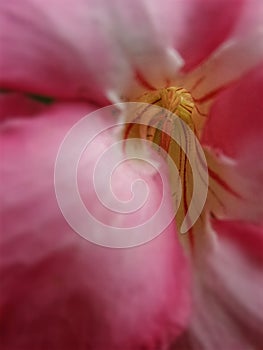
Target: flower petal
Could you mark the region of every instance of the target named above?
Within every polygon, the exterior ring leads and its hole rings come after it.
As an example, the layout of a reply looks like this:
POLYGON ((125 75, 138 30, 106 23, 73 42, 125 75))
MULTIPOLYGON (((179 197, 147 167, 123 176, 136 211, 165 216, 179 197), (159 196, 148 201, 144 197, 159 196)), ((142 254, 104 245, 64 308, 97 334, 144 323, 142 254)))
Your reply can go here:
POLYGON ((263 107, 262 95, 263 83, 263 64, 261 63, 236 83, 223 91, 216 99, 212 109, 203 134, 202 142, 207 145, 213 148, 221 151, 226 155, 240 161, 246 156, 253 158, 261 159, 261 150, 260 145, 262 145, 263 129, 262 113, 263 107), (258 152, 255 154, 251 151, 258 152))
POLYGON ((19 117, 30 118, 30 116, 34 117, 38 113, 45 107, 37 101, 29 98, 25 98, 23 95, 14 93, 8 93, 6 94, 0 93, 0 121, 2 122, 7 119, 19 116, 19 117))
POLYGON ((229 88, 231 88, 234 83, 244 76, 252 69, 258 66, 262 62, 263 58, 263 32, 260 31, 244 38, 242 40, 229 42, 214 54, 209 60, 199 67, 183 81, 184 87, 190 91, 193 97, 196 106, 202 115, 206 116, 209 112, 214 101, 220 94, 229 88))
POLYGON ((263 320, 262 314, 263 302, 262 296, 263 280, 262 270, 263 258, 262 253, 263 249, 262 232, 262 227, 236 222, 226 222, 214 220, 213 227, 217 234, 218 238, 208 249, 206 253, 202 252, 194 262, 195 275, 194 306, 194 314, 188 331, 178 341, 173 349, 201 350, 219 349, 230 350, 234 349, 243 350, 261 350, 263 341, 263 334, 262 330, 263 320))
POLYGON ((263 201, 262 174, 261 165, 255 167, 255 169, 247 169, 244 165, 245 162, 236 162, 235 160, 225 157, 221 153, 217 154, 211 149, 206 149, 206 154, 209 170, 209 189, 206 208, 212 215, 218 218, 228 220, 238 220, 256 222, 254 223, 262 222, 263 214, 263 206, 258 204, 263 201))
MULTIPOLYGON (((170 225, 163 234, 149 243, 136 248, 124 249, 110 249, 92 244, 78 236, 67 224, 58 207, 53 186, 53 177, 54 165, 59 146, 65 134, 80 117, 93 110, 92 106, 85 104, 60 103, 45 107, 41 105, 38 114, 25 118, 26 110, 21 110, 22 119, 19 114, 2 122, 1 129, 1 143, 4 151, 1 186, 2 198, 1 213, 4 228, 0 246, 1 304, 1 329, 2 349, 67 349, 80 348, 116 350, 142 348, 161 348, 180 333, 187 322, 189 310, 188 285, 189 276, 184 256, 175 235, 174 226, 170 225)), ((130 185, 129 180, 138 172, 137 168, 130 165, 125 167, 125 173, 117 173, 118 189, 126 193, 126 188, 130 185)), ((160 181, 150 174, 148 178, 149 188, 157 195, 151 199, 153 207, 158 207, 160 181)), ((89 157, 89 164, 96 163, 96 148, 102 149, 108 145, 100 136, 99 143, 95 143, 89 157)), ((113 225, 119 218, 118 214, 112 214, 112 219, 107 221, 113 225)), ((102 118, 97 118, 97 122, 90 125, 95 130, 99 123, 103 123, 102 118)), ((140 214, 147 218, 147 208, 140 214)), ((82 176, 87 176, 81 167, 82 176)), ((24 104, 28 108, 29 102, 24 104)), ((89 202, 95 199, 90 197, 89 202)))
POLYGON ((237 37, 242 37, 243 35, 247 35, 249 32, 252 33, 259 28, 262 28, 263 8, 263 4, 261 0, 253 0, 249 1, 246 1, 243 6, 241 15, 236 25, 234 30, 233 35, 237 37))
POLYGON ((208 163, 211 170, 211 189, 214 193, 214 205, 217 201, 217 209, 213 212, 220 217, 244 220, 248 219, 254 221, 262 220, 262 208, 263 192, 262 184, 263 182, 262 145, 263 135, 263 128, 262 115, 263 105, 261 94, 263 87, 263 66, 262 64, 242 78, 241 80, 221 93, 217 98, 213 106, 203 134, 202 143, 210 146, 207 152, 208 158, 208 163), (218 210, 220 206, 220 200, 225 208, 224 212, 219 214, 218 210))
POLYGON ((201 63, 205 59, 227 38, 237 21, 238 21, 243 9, 243 5, 247 1, 222 1, 214 0, 210 1, 204 0, 192 0, 190 1, 185 1, 184 5, 187 9, 185 17, 182 20, 182 31, 178 30, 175 34, 176 38, 176 47, 186 62, 184 69, 184 71, 189 71, 201 63), (216 27, 214 24, 216 20, 216 27))
POLYGON ((236 0, 230 6, 228 0, 219 1, 191 0, 176 2, 169 0, 153 2, 149 0, 123 1, 67 0, 62 5, 59 0, 46 2, 38 0, 27 0, 22 3, 13 1, 1 3, 0 19, 4 30, 0 36, 0 45, 2 49, 1 70, 1 86, 10 89, 14 89, 66 98, 86 98, 104 103, 109 93, 112 100, 116 96, 135 94, 141 90, 167 85, 182 65, 182 56, 187 70, 195 66, 219 45, 230 32, 239 14, 243 0, 236 0), (211 33, 211 27, 216 19, 217 25, 211 33))

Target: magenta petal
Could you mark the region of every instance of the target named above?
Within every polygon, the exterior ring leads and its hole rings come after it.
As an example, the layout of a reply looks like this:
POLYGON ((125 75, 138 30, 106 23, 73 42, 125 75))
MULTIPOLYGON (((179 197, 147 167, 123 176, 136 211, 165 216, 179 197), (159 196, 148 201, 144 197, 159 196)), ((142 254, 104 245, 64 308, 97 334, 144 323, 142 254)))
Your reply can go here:
POLYGON ((80 0, 78 5, 72 2, 68 1, 63 4, 59 1, 44 2, 36 0, 27 0, 22 3, 15 1, 1 3, 0 8, 1 34, 0 32, 1 52, 0 68, 1 72, 0 86, 12 90, 20 90, 43 95, 68 98, 73 97, 86 97, 91 92, 90 97, 101 101, 103 97, 100 87, 96 85, 92 72, 94 59, 90 57, 87 47, 91 46, 93 41, 94 50, 100 50, 100 43, 96 43, 82 23, 86 20, 82 13, 87 11, 88 2, 80 0))
MULTIPOLYGON (((36 349, 50 350, 67 349, 130 350, 146 348, 151 349, 160 349, 174 339, 184 328, 188 320, 189 308, 189 278, 187 266, 181 247, 177 241, 174 226, 170 225, 161 236, 147 244, 129 249, 111 249, 95 245, 81 238, 67 224, 58 207, 56 200, 53 181, 55 160, 59 146, 69 128, 84 115, 92 110, 92 106, 85 104, 62 103, 42 108, 36 115, 25 118, 26 110, 21 111, 22 119, 18 113, 1 124, 1 145, 4 151, 3 162, 1 166, 1 216, 3 220, 3 230, 0 243, 1 308, 0 322, 2 350, 17 349, 21 350, 36 349)), ((118 189, 122 186, 124 193, 137 169, 130 166, 125 168, 125 173, 117 173, 118 189)), ((102 137, 99 144, 93 144, 94 149, 89 158, 89 164, 96 162, 96 149, 106 147, 102 137)), ((150 190, 158 194, 160 183, 148 175, 150 190)), ((112 214, 112 218, 107 217, 108 222, 115 223, 119 219, 118 214, 112 214)), ((152 201, 153 207, 157 205, 158 195, 152 201)), ((147 216, 147 209, 140 215, 147 216)), ((30 102, 26 108, 31 111, 30 102)), ((90 127, 97 127, 93 122, 90 127)), ((98 124, 102 122, 98 117, 98 124)))
POLYGON ((262 98, 263 80, 263 65, 261 64, 247 74, 235 84, 225 88, 223 92, 219 94, 214 103, 207 123, 204 132, 202 140, 204 144, 221 151, 226 155, 235 159, 240 159, 246 157, 251 157, 251 160, 255 158, 259 160, 261 157, 261 150, 263 135, 263 122, 262 118, 263 102, 262 98))
POLYGON ((238 17, 243 0, 236 0, 230 4, 228 0, 221 1, 189 0, 182 2, 166 0, 162 1, 120 1, 68 0, 62 3, 58 0, 52 1, 27 0, 22 2, 10 1, 1 3, 0 19, 2 30, 0 35, 1 57, 0 67, 1 73, 1 86, 5 88, 21 90, 63 98, 87 98, 103 103, 107 94, 112 91, 120 95, 131 93, 130 89, 142 88, 147 89, 166 85, 183 63, 175 57, 179 53, 185 61, 187 70, 197 65, 226 38, 238 17))
MULTIPOLYGON (((247 212, 251 218, 251 214, 262 212, 262 207, 263 193, 263 169, 262 158, 263 136, 263 121, 262 117, 263 103, 262 97, 263 83, 263 66, 261 65, 246 75, 238 82, 229 87, 218 96, 212 108, 211 113, 205 128, 202 142, 210 147, 214 151, 232 158, 233 165, 228 167, 233 169, 231 178, 223 177, 224 169, 217 169, 222 181, 229 184, 236 193, 240 195, 243 202, 247 200, 247 212)), ((219 189, 219 195, 223 191, 219 189)), ((247 215, 241 215, 245 218, 247 215)))
POLYGON ((19 117, 30 118, 30 116, 34 117, 37 114, 42 110, 43 110, 45 106, 37 101, 35 101, 32 99, 26 98, 22 95, 17 93, 10 93, 6 94, 0 93, 0 122, 4 121, 4 120, 16 117, 19 115, 19 117))
POLYGON ((263 261, 262 251, 263 253, 262 227, 236 222, 213 221, 213 228, 217 234, 217 239, 211 247, 194 261, 194 268, 196 268, 194 292, 194 309, 191 324, 187 332, 183 335, 174 348, 174 350, 209 350, 213 349, 226 350, 258 350, 262 349, 263 339, 263 318, 262 314, 263 302, 262 296, 263 278, 262 268, 263 261))
POLYGON ((175 33, 176 40, 175 44, 177 49, 185 60, 185 65, 184 70, 188 71, 197 66, 202 61, 225 40, 230 33, 239 18, 245 1, 233 0, 230 1, 226 0, 221 1, 215 0, 189 0, 181 3, 183 3, 186 9, 185 16, 182 20, 182 30, 177 29, 175 33))
POLYGON ((214 228, 219 234, 222 239, 230 241, 244 254, 252 261, 254 260, 256 264, 263 264, 263 227, 255 225, 248 223, 233 222, 229 222, 214 220, 213 225, 214 228))

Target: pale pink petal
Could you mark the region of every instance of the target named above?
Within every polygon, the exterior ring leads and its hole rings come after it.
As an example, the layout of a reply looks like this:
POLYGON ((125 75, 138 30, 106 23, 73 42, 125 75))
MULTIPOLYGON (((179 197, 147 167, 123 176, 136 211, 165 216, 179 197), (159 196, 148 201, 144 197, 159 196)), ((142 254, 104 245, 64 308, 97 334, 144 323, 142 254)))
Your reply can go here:
POLYGON ((236 222, 213 221, 213 228, 218 236, 216 241, 194 261, 195 276, 194 295, 194 312, 189 329, 174 346, 173 350, 209 350, 213 349, 224 350, 261 350, 263 342, 263 319, 262 315, 263 301, 262 295, 263 281, 263 275, 262 271, 263 263, 262 254, 263 248, 262 233, 262 227, 236 222))
MULTIPOLYGON (((41 105, 37 114, 25 117, 26 109, 1 123, 1 144, 4 156, 1 168, 1 183, 3 231, 1 235, 0 273, 1 279, 1 341, 2 349, 44 349, 93 349, 108 350, 161 349, 182 331, 188 319, 189 307, 189 279, 187 267, 181 248, 177 242, 174 224, 170 225, 161 236, 147 244, 128 249, 111 249, 95 245, 81 238, 69 227, 59 209, 56 199, 53 181, 55 161, 59 146, 67 132, 75 122, 95 108, 86 104, 62 103, 44 107, 41 105)), ((138 168, 130 164, 121 169, 126 171, 117 173, 118 187, 120 192, 130 186, 130 179, 139 175, 138 168)), ((149 173, 147 178, 149 189, 157 195, 151 199, 151 207, 158 207, 161 185, 159 179, 149 173)), ((86 167, 96 162, 97 150, 107 146, 107 139, 100 136, 98 144, 94 143, 86 167)), ((114 225, 118 220, 126 221, 116 213, 107 222, 114 225)), ((95 130, 98 125, 106 122, 101 118, 97 118, 97 122, 89 126, 95 130)), ((141 216, 147 217, 148 208, 143 208, 141 216)), ((84 177, 85 156, 81 168, 84 177)), ((90 193, 84 191, 84 197, 90 193)))
POLYGON ((237 22, 233 31, 232 35, 236 37, 241 37, 244 35, 248 35, 246 34, 251 33, 259 28, 262 28, 263 10, 263 4, 261 0, 253 0, 249 1, 246 1, 242 9, 242 12, 237 22))
POLYGON ((1 85, 6 88, 20 90, 66 98, 88 98, 104 103, 106 95, 112 99, 136 92, 138 88, 145 90, 167 85, 185 60, 185 69, 188 70, 207 57, 229 34, 239 14, 243 0, 227 1, 188 0, 183 2, 170 0, 160 1, 125 1, 115 0, 110 2, 101 0, 56 1, 26 0, 22 2, 12 0, 1 4, 0 12, 1 30, 0 40, 1 54, 1 85))

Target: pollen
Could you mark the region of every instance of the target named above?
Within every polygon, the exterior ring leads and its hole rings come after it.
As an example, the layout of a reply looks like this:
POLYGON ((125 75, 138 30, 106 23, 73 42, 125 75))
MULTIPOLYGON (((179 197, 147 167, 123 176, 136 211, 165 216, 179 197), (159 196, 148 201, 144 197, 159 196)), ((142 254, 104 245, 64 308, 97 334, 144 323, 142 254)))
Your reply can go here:
MULTIPOLYGON (((194 100, 190 92, 181 87, 170 87, 152 91, 146 92, 133 102, 140 102, 135 107, 135 113, 130 113, 131 117, 127 119, 131 122, 125 130, 124 139, 133 138, 143 139, 151 142, 151 147, 161 155, 166 160, 168 165, 172 199, 175 210, 176 223, 179 231, 183 223, 189 208, 193 193, 193 173, 189 159, 195 159, 195 139, 197 135, 196 130, 197 124, 195 118, 196 109, 194 100)), ((190 224, 192 222, 192 216, 188 216, 190 224)))
POLYGON ((192 115, 194 107, 194 102, 192 97, 190 93, 186 89, 179 87, 168 87, 170 88, 165 88, 157 90, 153 92, 148 92, 142 95, 137 101, 156 105, 164 108, 175 114, 179 117, 186 123, 188 124, 193 131, 194 129, 194 124, 192 119, 192 115))
POLYGON ((166 152, 170 153, 171 143, 171 136, 176 126, 175 120, 179 118, 181 120, 196 134, 196 125, 194 122, 195 103, 190 93, 185 89, 181 87, 170 87, 148 92, 146 92, 134 101, 140 103, 135 117, 130 118, 131 122, 135 123, 127 128, 125 134, 125 139, 130 138, 137 137, 151 141, 160 148, 161 148, 166 152), (144 104, 151 106, 155 106, 160 108, 152 109, 144 106, 144 104), (140 120, 142 123, 136 126, 136 121, 140 120))

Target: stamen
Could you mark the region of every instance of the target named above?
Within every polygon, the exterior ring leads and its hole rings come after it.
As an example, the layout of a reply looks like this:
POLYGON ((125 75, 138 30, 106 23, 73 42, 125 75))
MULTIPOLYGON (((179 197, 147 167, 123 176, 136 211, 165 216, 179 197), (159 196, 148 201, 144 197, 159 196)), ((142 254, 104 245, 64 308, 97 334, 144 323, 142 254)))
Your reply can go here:
MULTIPOLYGON (((190 93, 182 87, 170 87, 144 93, 136 102, 144 103, 135 113, 132 122, 126 129, 124 135, 124 139, 131 138, 138 138, 147 140, 152 142, 153 148, 165 158, 168 160, 168 154, 176 166, 180 177, 183 197, 179 208, 176 215, 176 220, 179 230, 186 215, 192 197, 193 189, 193 180, 191 167, 189 163, 188 156, 185 152, 189 152, 194 147, 185 129, 187 125, 194 133, 196 128, 193 119, 194 102, 190 93), (179 132, 179 143, 173 140, 174 135, 179 132), (178 124, 178 116, 183 122, 178 124), (151 106, 158 106, 162 108, 151 108, 151 106), (185 151, 181 148, 183 142, 185 151)), ((178 207, 178 180, 170 167, 169 160, 168 165, 170 170, 171 188, 171 192, 175 207, 178 207)))
POLYGON ((162 89, 152 92, 148 92, 141 96, 137 101, 151 104, 155 104, 168 110, 174 113, 187 123, 194 131, 194 124, 192 118, 192 113, 194 106, 194 102, 192 97, 190 93, 186 90, 180 87, 170 87, 162 89))
MULTIPOLYGON (((191 250, 196 244, 196 232, 203 232, 203 228, 207 223, 210 215, 219 216, 229 209, 224 197, 230 198, 232 202, 243 199, 237 191, 232 188, 233 184, 227 182, 221 175, 220 167, 211 167, 211 161, 208 154, 202 152, 204 151, 198 142, 202 133, 207 117, 207 113, 202 112, 205 107, 202 102, 215 96, 208 94, 198 100, 193 98, 190 92, 182 87, 169 87, 147 92, 133 102, 141 102, 134 113, 131 113, 131 123, 127 127, 123 135, 124 139, 131 138, 143 139, 152 142, 152 147, 166 159, 168 165, 171 188, 171 197, 174 203, 177 231, 188 235, 178 235, 184 245, 191 250)), ((201 78, 192 89, 194 89, 202 82, 201 78)))
POLYGON ((153 92, 148 92, 141 96, 137 101, 155 105, 162 107, 166 110, 172 112, 168 114, 164 112, 162 116, 157 116, 151 117, 148 121, 145 113, 144 121, 149 127, 142 125, 139 127, 140 131, 140 138, 150 140, 168 152, 170 144, 170 135, 173 128, 173 121, 171 115, 174 114, 179 117, 195 132, 195 126, 191 116, 195 105, 191 95, 188 91, 180 87, 170 87, 157 90, 153 92), (154 126, 156 126, 158 122, 162 123, 161 132, 157 130, 154 126))

